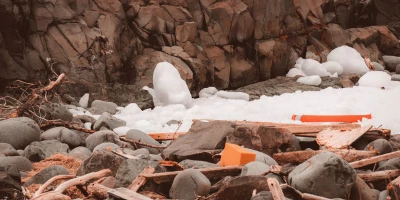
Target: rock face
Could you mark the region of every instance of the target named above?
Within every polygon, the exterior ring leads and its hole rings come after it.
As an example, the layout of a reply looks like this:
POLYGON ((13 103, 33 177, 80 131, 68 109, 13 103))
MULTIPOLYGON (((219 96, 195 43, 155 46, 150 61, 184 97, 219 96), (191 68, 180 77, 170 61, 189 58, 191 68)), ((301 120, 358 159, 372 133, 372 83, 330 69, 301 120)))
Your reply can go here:
POLYGON ((120 105, 134 101, 143 109, 151 105, 149 95, 140 89, 144 86, 151 86, 151 74, 157 62, 166 61, 173 63, 194 94, 202 88, 215 85, 218 89, 235 88, 286 74, 288 69, 292 68, 297 57, 311 56, 320 61, 325 61, 328 50, 348 43, 373 61, 383 64, 381 54, 400 56, 399 42, 400 30, 398 23, 400 14, 396 8, 398 1, 305 1, 283 0, 275 1, 251 0, 237 0, 217 1, 213 0, 161 1, 60 0, 55 3, 44 1, 13 1, 7 0, 0 3, 1 20, 0 25, 0 91, 9 82, 16 79, 27 81, 44 81, 54 77, 50 67, 57 73, 66 73, 70 84, 60 87, 61 93, 69 93, 78 100, 85 92, 90 94, 90 101, 97 99, 114 102, 120 105))
POLYGON ((0 143, 6 143, 10 144, 16 149, 24 149, 26 146, 35 141, 40 141, 40 129, 37 123, 31 119, 24 117, 19 118, 14 118, 0 121, 0 143))
POLYGON ((324 152, 312 157, 312 158, 297 166, 294 170, 289 173, 288 179, 288 183, 301 192, 313 194, 329 198, 345 198, 345 196, 349 194, 350 189, 356 180, 356 173, 352 167, 345 161, 332 152, 324 152))

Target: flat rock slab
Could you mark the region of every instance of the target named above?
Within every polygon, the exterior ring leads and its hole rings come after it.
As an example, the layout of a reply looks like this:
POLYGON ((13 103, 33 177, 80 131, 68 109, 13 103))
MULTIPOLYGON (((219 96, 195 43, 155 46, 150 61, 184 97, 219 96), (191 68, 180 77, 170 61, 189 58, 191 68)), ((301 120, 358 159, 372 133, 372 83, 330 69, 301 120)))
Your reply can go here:
POLYGON ((348 147, 355 141, 372 128, 372 126, 366 126, 358 128, 344 131, 340 130, 324 130, 317 134, 317 138, 316 139, 317 143, 321 146, 325 146, 328 148, 343 149, 348 147))

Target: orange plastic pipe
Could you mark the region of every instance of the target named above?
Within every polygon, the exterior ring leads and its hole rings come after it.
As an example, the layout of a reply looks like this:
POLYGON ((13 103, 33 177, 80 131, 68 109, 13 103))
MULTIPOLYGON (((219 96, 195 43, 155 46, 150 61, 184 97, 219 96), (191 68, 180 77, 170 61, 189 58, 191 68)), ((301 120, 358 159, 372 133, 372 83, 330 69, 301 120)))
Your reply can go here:
POLYGON ((292 115, 292 120, 299 120, 303 122, 345 122, 349 123, 361 121, 364 118, 371 119, 373 115, 369 114, 365 114, 367 115, 292 115))

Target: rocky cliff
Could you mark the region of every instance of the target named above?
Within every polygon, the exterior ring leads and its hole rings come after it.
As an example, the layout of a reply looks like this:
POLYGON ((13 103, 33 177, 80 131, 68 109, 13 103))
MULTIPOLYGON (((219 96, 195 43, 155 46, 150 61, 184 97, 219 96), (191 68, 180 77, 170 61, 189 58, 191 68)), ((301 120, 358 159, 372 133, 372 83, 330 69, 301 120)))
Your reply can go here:
POLYGON ((382 64, 381 55, 400 55, 400 0, 394 0, 239 0, 37 0, 0 0, 0 84, 3 88, 8 82, 17 79, 28 81, 46 81, 57 73, 66 72, 68 81, 60 91, 78 97, 87 92, 91 93, 93 98, 109 100, 122 104, 128 102, 151 99, 141 87, 152 84, 152 73, 156 64, 161 61, 167 61, 176 66, 194 94, 204 87, 215 86, 219 89, 232 89, 286 74, 299 56, 324 61, 330 49, 343 45, 353 46, 364 56, 382 64))

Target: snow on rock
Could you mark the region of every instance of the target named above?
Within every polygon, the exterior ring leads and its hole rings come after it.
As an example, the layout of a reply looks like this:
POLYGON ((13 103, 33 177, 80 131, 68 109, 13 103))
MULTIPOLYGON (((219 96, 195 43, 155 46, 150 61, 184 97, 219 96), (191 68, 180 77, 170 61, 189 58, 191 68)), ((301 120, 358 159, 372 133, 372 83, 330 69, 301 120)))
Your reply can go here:
POLYGON ((248 94, 247 93, 239 92, 235 92, 221 91, 217 91, 219 92, 215 93, 216 96, 227 99, 240 100, 249 101, 250 98, 248 94))
POLYGON ((113 129, 114 132, 118 134, 118 136, 122 136, 126 135, 126 134, 130 129, 131 131, 131 128, 126 126, 121 126, 123 127, 120 127, 113 129))
POLYGON ((328 62, 329 61, 335 61, 339 63, 343 68, 343 73, 347 74, 352 73, 363 74, 369 71, 369 69, 365 63, 364 60, 358 51, 353 48, 346 46, 342 46, 336 48, 329 53, 327 57, 328 62))
POLYGON ((322 65, 329 73, 333 74, 337 73, 337 75, 339 75, 343 73, 343 67, 340 65, 341 64, 335 61, 327 61, 329 62, 322 63, 322 65))
POLYGON ((359 86, 370 87, 379 87, 377 88, 385 87, 389 86, 391 83, 391 76, 385 72, 379 71, 370 71, 363 75, 359 80, 359 86))
POLYGON ((297 82, 308 85, 312 85, 317 86, 321 84, 322 80, 319 75, 315 75, 311 76, 301 77, 297 79, 297 82))
POLYGON ((218 92, 218 90, 214 87, 210 87, 202 89, 199 93, 199 97, 202 98, 213 96, 214 94, 218 92))
POLYGON ((157 64, 153 74, 153 81, 154 89, 146 87, 142 88, 149 92, 152 95, 155 106, 163 106, 175 104, 181 104, 187 107, 191 106, 192 99, 191 94, 189 90, 185 81, 181 78, 179 73, 177 69, 171 64, 167 62, 161 62, 157 64))
POLYGON ((321 63, 312 59, 305 59, 302 66, 302 71, 308 76, 318 75, 319 76, 330 76, 331 74, 323 67, 321 63))
POLYGON ((79 101, 79 105, 83 108, 87 108, 88 106, 89 97, 89 93, 87 93, 85 94, 81 97, 79 101))
POLYGON ((300 57, 296 60, 296 64, 300 65, 301 66, 302 66, 305 60, 306 59, 304 59, 301 57, 300 57))
MULTIPOLYGON (((294 77, 299 75, 302 76, 306 76, 302 70, 297 68, 295 65, 295 68, 290 69, 288 73, 285 75, 288 77, 294 77)), ((300 64, 295 64, 298 65, 300 64)))
POLYGON ((333 74, 329 77, 334 78, 338 78, 339 77, 337 72, 333 74))
POLYGON ((131 103, 129 104, 124 108, 120 111, 121 114, 132 115, 139 113, 142 111, 138 106, 136 103, 131 103))

